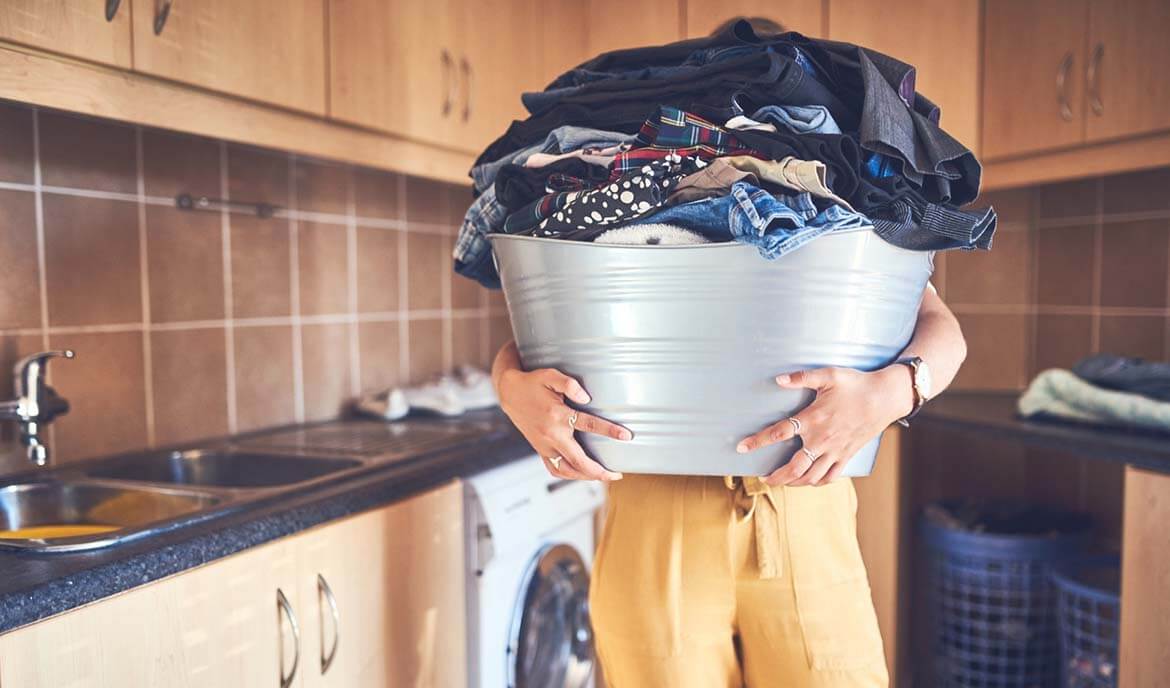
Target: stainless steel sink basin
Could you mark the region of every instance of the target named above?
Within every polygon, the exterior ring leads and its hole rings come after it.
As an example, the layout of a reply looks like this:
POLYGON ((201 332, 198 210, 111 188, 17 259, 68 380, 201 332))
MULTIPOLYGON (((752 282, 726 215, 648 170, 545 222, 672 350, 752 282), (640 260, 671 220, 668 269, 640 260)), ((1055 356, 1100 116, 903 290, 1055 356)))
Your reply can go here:
POLYGON ((153 526, 212 508, 221 503, 222 498, 215 495, 161 488, 142 488, 94 482, 37 482, 16 484, 0 487, 0 547, 53 551, 88 549, 107 545, 153 526))
POLYGON ((291 485, 305 482, 362 465, 360 461, 350 459, 305 457, 229 451, 186 451, 167 454, 147 454, 132 456, 87 470, 88 475, 98 478, 176 485, 251 489, 291 485))

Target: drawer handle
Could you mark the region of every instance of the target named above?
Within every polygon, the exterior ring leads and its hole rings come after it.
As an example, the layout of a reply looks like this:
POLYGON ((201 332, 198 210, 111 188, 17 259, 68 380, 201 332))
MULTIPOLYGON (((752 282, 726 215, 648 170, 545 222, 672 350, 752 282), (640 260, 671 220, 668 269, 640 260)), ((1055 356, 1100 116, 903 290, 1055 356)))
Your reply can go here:
POLYGON ((473 74, 471 65, 465 56, 461 58, 461 70, 464 76, 464 92, 465 102, 462 114, 462 118, 464 122, 469 121, 472 113, 472 106, 471 102, 472 96, 472 82, 473 74))
POLYGON ((1073 118, 1073 113, 1068 99, 1067 90, 1067 80, 1074 63, 1074 57, 1072 51, 1066 53, 1057 71, 1056 78, 1057 101, 1059 105, 1061 118, 1066 121, 1071 121, 1073 118))
POLYGON ((106 0, 105 7, 105 17, 108 22, 112 22, 116 16, 122 0, 106 0))
POLYGON ((443 75, 445 98, 443 102, 441 112, 444 117, 448 116, 452 110, 456 87, 454 75, 454 63, 450 54, 446 48, 441 51, 441 63, 443 75))
MULTIPOLYGON (((283 673, 283 666, 280 667, 280 688, 290 688, 298 670, 300 654, 300 631, 296 616, 287 598, 282 590, 278 588, 277 593, 278 613, 283 612, 287 619, 292 630, 295 650, 293 664, 287 676, 283 673)), ((281 645, 283 649, 283 626, 278 624, 281 645)))
POLYGON ((323 595, 328 605, 334 628, 334 635, 332 645, 328 653, 325 652, 324 620, 324 614, 321 615, 321 646, 320 650, 321 674, 324 675, 328 670, 333 662, 337 652, 340 637, 339 612, 336 600, 332 590, 323 575, 318 574, 317 578, 318 598, 319 603, 323 595))
POLYGON ((156 0, 155 6, 156 8, 153 26, 153 31, 156 36, 162 34, 170 14, 172 8, 173 0, 156 0))
POLYGON ((1103 101, 1100 94, 1100 65, 1103 59, 1104 53, 1104 47, 1103 43, 1098 43, 1095 47, 1087 69, 1086 79, 1088 86, 1090 107, 1093 113, 1098 116, 1103 115, 1104 109, 1103 101))

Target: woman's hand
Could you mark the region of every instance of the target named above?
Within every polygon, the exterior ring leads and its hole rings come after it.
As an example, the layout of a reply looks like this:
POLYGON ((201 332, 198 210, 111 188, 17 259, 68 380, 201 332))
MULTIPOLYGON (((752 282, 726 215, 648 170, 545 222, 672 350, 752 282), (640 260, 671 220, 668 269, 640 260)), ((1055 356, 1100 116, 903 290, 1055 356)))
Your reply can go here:
POLYGON ((821 485, 837 479, 850 458, 892 423, 910 413, 914 402, 911 370, 903 364, 894 364, 877 371, 868 373, 846 368, 823 368, 777 376, 776 381, 780 387, 788 389, 805 388, 815 390, 816 396, 811 404, 792 417, 796 422, 786 418, 743 440, 737 447, 737 452, 744 453, 790 439, 799 434, 804 446, 816 459, 799 449, 789 462, 764 479, 769 485, 821 485))
POLYGON ((608 481, 621 479, 621 474, 607 470, 587 455, 574 436, 575 429, 621 440, 632 440, 632 433, 627 429, 592 415, 572 409, 564 401, 566 397, 579 404, 589 403, 590 398, 577 380, 554 369, 542 369, 526 372, 517 368, 506 369, 499 375, 497 389, 502 409, 542 458, 551 474, 562 479, 587 479, 608 481), (549 460, 559 456, 562 460, 555 462, 549 460))

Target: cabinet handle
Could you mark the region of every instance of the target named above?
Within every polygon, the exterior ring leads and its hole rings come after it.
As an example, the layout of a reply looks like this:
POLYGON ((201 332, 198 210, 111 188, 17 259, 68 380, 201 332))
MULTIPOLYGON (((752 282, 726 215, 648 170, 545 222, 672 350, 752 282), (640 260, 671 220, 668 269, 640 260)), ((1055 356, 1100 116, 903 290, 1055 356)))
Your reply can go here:
POLYGON ((1098 116, 1103 115, 1104 109, 1103 101, 1100 94, 1100 65, 1104 55, 1104 47, 1103 43, 1099 43, 1095 46, 1093 54, 1088 64, 1086 78, 1089 95, 1089 101, 1092 112, 1098 116))
POLYGON ((116 16, 122 0, 106 0, 105 5, 105 17, 108 22, 112 22, 116 16))
MULTIPOLYGON (((278 613, 283 612, 287 619, 292 630, 295 650, 293 664, 287 676, 283 673, 283 666, 280 667, 280 688, 290 688, 298 670, 300 654, 300 631, 296 616, 287 598, 282 590, 278 588, 277 595, 278 613)), ((283 649, 283 627, 278 624, 281 645, 283 649)))
POLYGON ((1068 76, 1073 66, 1074 60, 1072 51, 1066 53, 1058 69, 1056 79, 1057 101, 1059 105, 1061 118, 1066 121, 1071 121, 1073 118, 1073 113, 1069 102, 1066 88, 1068 76))
POLYGON ((153 25, 153 30, 155 35, 161 35, 164 29, 172 7, 173 0, 156 0, 155 5, 155 15, 153 25))
POLYGON ((453 106, 456 86, 454 76, 454 63, 447 49, 441 50, 441 63, 443 74, 445 97, 442 106, 441 112, 444 117, 449 116, 453 106))
POLYGON ((329 584, 320 572, 317 577, 318 599, 320 605, 320 599, 323 595, 328 605, 334 628, 334 636, 331 648, 326 655, 325 649, 324 628, 324 616, 321 614, 321 646, 320 650, 321 674, 323 675, 327 672, 334 660, 338 648, 340 632, 338 606, 334 595, 329 584))
POLYGON ((469 121, 472 113, 472 106, 471 102, 472 96, 472 79, 473 75, 472 68, 467 58, 465 56, 461 58, 460 64, 464 79, 464 92, 465 102, 462 117, 464 122, 469 121))

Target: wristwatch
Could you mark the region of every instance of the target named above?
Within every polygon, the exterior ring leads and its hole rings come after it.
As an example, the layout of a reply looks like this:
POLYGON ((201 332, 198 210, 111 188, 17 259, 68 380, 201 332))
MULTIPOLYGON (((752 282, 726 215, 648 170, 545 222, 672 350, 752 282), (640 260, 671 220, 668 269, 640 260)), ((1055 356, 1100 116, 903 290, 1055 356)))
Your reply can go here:
POLYGON ((908 427, 910 419, 916 416, 931 395, 931 377, 928 364, 921 357, 914 356, 898 359, 895 364, 905 365, 910 368, 912 376, 913 406, 911 412, 897 422, 904 427, 908 427))

